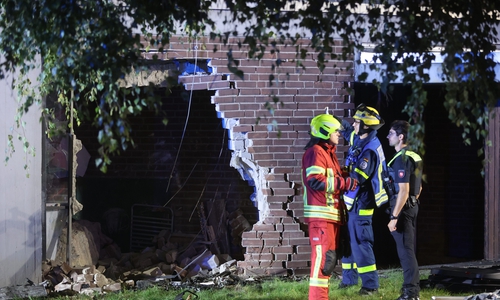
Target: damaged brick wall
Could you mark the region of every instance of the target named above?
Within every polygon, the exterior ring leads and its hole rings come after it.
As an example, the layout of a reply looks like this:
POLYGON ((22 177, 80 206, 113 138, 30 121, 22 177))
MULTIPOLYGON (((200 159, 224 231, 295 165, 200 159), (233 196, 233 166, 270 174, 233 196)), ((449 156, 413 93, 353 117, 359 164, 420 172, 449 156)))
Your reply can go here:
MULTIPOLYGON (((278 47, 274 54, 266 53, 261 61, 249 59, 246 50, 237 48, 237 39, 231 39, 227 46, 203 38, 191 43, 187 38, 174 37, 166 53, 145 53, 147 60, 157 56, 161 62, 182 61, 198 62, 211 68, 209 72, 187 73, 179 77, 180 87, 171 90, 172 94, 164 97, 164 106, 169 122, 167 127, 161 126, 161 117, 148 112, 132 120, 137 147, 126 151, 114 158, 108 174, 102 174, 95 167, 92 159, 85 176, 78 179, 78 194, 84 198, 83 217, 92 221, 103 221, 104 213, 112 209, 122 209, 122 229, 110 236, 126 248, 130 222, 130 204, 142 203, 173 207, 175 218, 175 233, 187 239, 198 237, 203 227, 199 208, 204 207, 206 225, 211 226, 217 239, 216 245, 219 251, 231 254, 248 274, 308 274, 310 249, 307 234, 307 227, 302 223, 303 211, 300 163, 304 145, 308 142, 309 120, 328 106, 336 115, 348 117, 355 100, 345 95, 345 88, 353 79, 350 74, 339 67, 353 66, 353 62, 331 62, 321 74, 316 67, 314 52, 303 62, 307 69, 295 67, 295 48, 278 47), (236 78, 228 69, 227 51, 230 47, 245 74, 243 79, 236 78), (272 94, 278 96, 283 105, 273 105, 273 116, 266 107, 266 102, 272 103, 272 94), (279 68, 272 69, 271 65, 278 57, 284 62, 279 68), (269 85, 269 74, 273 74, 278 80, 269 85), (183 145, 178 144, 185 133, 183 145)), ((449 148, 438 133, 436 141, 426 141, 438 150, 429 149, 426 168, 433 185, 424 191, 432 201, 428 202, 420 214, 418 240, 420 257, 433 257, 432 263, 456 260, 457 253, 450 253, 445 227, 449 229, 446 207, 457 204, 449 202, 446 179, 450 167, 434 163, 433 158, 440 162, 449 148), (442 226, 428 226, 435 223, 437 217, 442 226)), ((96 130, 85 124, 76 129, 76 133, 93 157, 97 156, 96 130)), ((467 234, 477 232, 482 224, 477 212, 483 205, 475 205, 469 221, 473 226, 456 229, 467 234)), ((54 193, 54 197, 63 201, 67 194, 63 184, 55 185, 63 193, 54 193)), ((480 258, 480 254, 470 247, 465 255, 480 258)), ((338 152, 341 162, 348 147, 341 145, 338 152)), ((447 121, 436 113, 429 119, 447 121)), ((481 188, 482 181, 474 176, 477 188, 481 188)), ((158 92, 165 93, 160 82, 158 92)), ((466 197, 480 197, 477 192, 466 197)), ((481 235, 476 235, 477 242, 481 243, 481 235)), ((454 243, 466 243, 457 239, 454 243)))
MULTIPOLYGON (((297 274, 308 274, 310 246, 302 224, 303 210, 300 164, 303 148, 309 139, 309 121, 328 106, 335 115, 345 116, 348 110, 354 108, 344 89, 347 83, 353 80, 350 72, 344 69, 353 66, 353 62, 330 61, 323 72, 317 70, 314 51, 303 62, 305 69, 295 66, 295 47, 277 46, 275 53, 267 52, 261 60, 250 59, 245 48, 238 48, 239 38, 230 39, 227 45, 202 38, 193 42, 181 37, 172 38, 166 53, 147 53, 147 59, 157 54, 160 60, 179 59, 209 59, 214 73, 182 76, 178 79, 187 90, 215 90, 211 100, 229 132, 229 147, 233 151, 231 165, 256 187, 252 198, 259 212, 259 220, 251 230, 243 233, 242 245, 246 250, 244 259, 237 264, 251 274, 282 274, 288 271, 297 274), (230 48, 245 77, 240 80, 228 70, 227 52, 230 48), (282 105, 274 104, 270 95, 277 95, 282 105), (278 68, 270 68, 278 58, 283 62, 278 68), (266 102, 273 104, 273 115, 266 107, 266 102), (269 74, 275 75, 276 80, 269 84, 269 74)), ((341 161, 347 146, 340 146, 338 153, 341 161)), ((338 53, 342 49, 338 43, 338 53)), ((308 41, 304 39, 303 44, 307 45, 308 41)))
MULTIPOLYGON (((95 129, 85 122, 74 131, 92 157, 85 175, 77 180, 78 198, 84 206, 81 217, 90 221, 103 223, 102 229, 126 251, 130 229, 130 205, 137 204, 167 205, 174 210, 174 232, 179 238, 194 239, 204 228, 199 208, 204 206, 205 222, 215 230, 217 251, 231 254, 249 274, 308 274, 310 249, 305 227, 302 222, 303 210, 300 163, 308 139, 309 121, 328 106, 335 115, 346 116, 354 106, 344 89, 353 79, 346 67, 352 68, 353 62, 330 61, 322 73, 317 69, 314 51, 302 63, 306 68, 296 67, 294 47, 278 46, 274 54, 267 52, 260 61, 248 58, 246 48, 238 49, 238 39, 232 39, 225 45, 202 38, 193 43, 185 38, 177 37, 172 39, 167 52, 162 54, 152 52, 144 54, 148 60, 157 55, 160 61, 209 61, 210 73, 187 74, 178 78, 183 87, 169 90, 172 94, 164 97, 164 106, 169 122, 167 127, 160 126, 162 117, 147 111, 132 120, 136 147, 128 149, 115 158, 105 175, 94 166, 98 146, 95 129), (245 74, 242 80, 229 72, 227 52, 230 48, 245 74), (240 228, 244 222, 235 221, 241 215, 253 226, 240 228), (283 63, 273 70, 272 65, 279 57, 283 63), (278 95, 280 103, 274 105, 271 95, 278 95), (269 74, 274 74, 276 80, 270 85, 269 74), (273 114, 266 107, 266 103, 271 103, 273 114)), ((340 146, 338 154, 341 161, 348 146, 340 146)), ((166 93, 159 83, 159 93, 166 93)))

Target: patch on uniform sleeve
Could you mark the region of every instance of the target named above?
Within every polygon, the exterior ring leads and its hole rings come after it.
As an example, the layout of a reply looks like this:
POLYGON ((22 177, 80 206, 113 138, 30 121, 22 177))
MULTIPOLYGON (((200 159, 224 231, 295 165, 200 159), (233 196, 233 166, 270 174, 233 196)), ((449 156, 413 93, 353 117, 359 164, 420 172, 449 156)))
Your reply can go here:
POLYGON ((398 177, 400 178, 404 178, 405 176, 405 170, 398 170, 398 177))
POLYGON ((359 167, 360 169, 365 170, 367 168, 368 164, 368 160, 365 158, 364 157, 363 161, 360 162, 359 167))

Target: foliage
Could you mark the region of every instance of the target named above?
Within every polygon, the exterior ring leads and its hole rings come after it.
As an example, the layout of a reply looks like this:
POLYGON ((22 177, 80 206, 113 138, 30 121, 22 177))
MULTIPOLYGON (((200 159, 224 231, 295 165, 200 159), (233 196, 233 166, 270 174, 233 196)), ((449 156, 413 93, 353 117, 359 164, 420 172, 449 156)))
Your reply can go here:
MULTIPOLYGON (((197 31, 202 30, 204 26, 199 20, 206 19, 206 7, 193 5, 188 1, 86 1, 81 0, 39 1, 22 0, 18 1, 0 0, 0 51, 4 58, 0 64, 0 78, 3 79, 8 72, 17 72, 18 78, 12 85, 18 90, 21 101, 16 120, 20 119, 34 103, 40 104, 46 96, 53 92, 57 92, 57 101, 65 108, 67 117, 73 116, 77 123, 89 118, 98 129, 98 140, 102 147, 98 150, 101 156, 96 162, 104 172, 110 161, 110 155, 119 153, 133 143, 130 137, 131 128, 127 120, 129 116, 139 114, 145 107, 157 109, 159 98, 153 95, 153 87, 140 88, 136 86, 125 88, 122 82, 127 74, 141 71, 144 67, 140 52, 148 48, 141 44, 141 29, 145 32, 153 29, 162 33, 162 43, 168 43, 170 33, 175 32, 180 21, 197 31), (29 72, 40 68, 41 72, 38 78, 39 84, 34 90, 30 85, 29 72)), ((53 111, 48 108, 44 112, 49 122, 54 120, 53 111)), ((151 33, 144 33, 153 45, 159 44, 152 38, 151 33)), ((206 0, 202 5, 208 5, 206 0)))
MULTIPOLYGON (((98 141, 102 145, 97 163, 104 172, 111 156, 131 146, 129 116, 138 114, 145 108, 157 108, 159 99, 153 93, 153 87, 141 88, 134 86, 126 88, 122 83, 128 73, 140 71, 144 66, 140 53, 154 47, 161 53, 173 34, 183 34, 194 37, 209 31, 212 38, 244 35, 241 43, 249 46, 249 56, 261 59, 266 50, 278 56, 272 68, 281 65, 278 44, 288 44, 296 47, 298 67, 311 49, 318 52, 316 59, 319 70, 324 70, 326 61, 351 59, 356 52, 365 49, 366 42, 374 45, 375 57, 369 68, 380 73, 380 79, 373 82, 383 94, 387 92, 396 79, 412 87, 412 92, 405 110, 413 124, 414 136, 419 142, 423 142, 425 109, 428 99, 422 85, 430 80, 427 72, 434 56, 430 51, 439 47, 444 58, 442 75, 447 89, 445 104, 452 122, 463 128, 464 141, 470 144, 470 137, 486 138, 489 113, 500 95, 499 85, 495 82, 494 61, 491 54, 496 48, 500 15, 498 1, 474 0, 424 0, 418 1, 396 0, 351 0, 329 1, 324 0, 296 1, 274 0, 258 1, 232 0, 218 1, 226 5, 229 13, 224 22, 234 24, 231 32, 215 32, 213 17, 220 17, 208 12, 212 1, 98 0, 94 1, 72 0, 47 1, 17 0, 0 0, 0 50, 5 59, 0 62, 0 78, 8 72, 17 71, 20 75, 15 84, 18 90, 23 91, 21 104, 18 114, 19 119, 35 103, 40 103, 50 92, 57 92, 57 101, 65 107, 68 118, 73 115, 77 123, 89 117, 98 129, 98 141), (41 68, 38 87, 27 94, 27 73, 36 68, 41 68), (341 38, 340 53, 335 40, 341 38), (310 38, 310 44, 305 46, 303 38, 310 38)), ((236 75, 243 76, 229 51, 229 67, 236 75)), ((367 78, 366 73, 359 76, 361 82, 367 78)), ((48 108, 45 112, 49 117, 51 112, 48 108)), ((270 82, 277 81, 270 75, 270 82)))
MULTIPOLYGON (((470 144, 471 136, 479 139, 487 137, 486 126, 490 117, 489 113, 500 97, 500 88, 495 79, 493 52, 498 42, 498 28, 500 20, 500 3, 496 1, 470 0, 448 1, 444 0, 430 1, 383 0, 297 1, 293 4, 280 0, 269 0, 260 2, 236 1, 232 5, 228 4, 235 20, 247 20, 252 18, 256 21, 245 27, 246 41, 257 50, 276 45, 276 41, 268 42, 272 33, 280 43, 290 42, 298 47, 303 36, 312 35, 310 47, 319 52, 317 59, 318 68, 323 69, 327 60, 346 60, 356 51, 365 50, 365 44, 374 45, 374 58, 369 69, 378 71, 380 79, 372 81, 382 93, 387 93, 396 80, 411 86, 412 92, 404 109, 413 125, 410 143, 419 145, 423 155, 424 111, 428 97, 422 85, 430 80, 428 73, 434 56, 432 49, 441 49, 440 54, 444 57, 442 78, 446 83, 445 105, 451 121, 462 128, 465 143, 470 144), (339 37, 343 40, 341 55, 335 54, 335 39, 339 37), (294 26, 309 31, 301 35, 289 33, 294 26), (284 12, 286 5, 290 5, 290 10, 284 12)), ((357 80, 365 81, 368 74, 362 73, 357 80)), ((301 57, 305 58, 306 52, 300 48, 301 57)), ((262 56, 262 51, 255 56, 262 56)))
POLYGON ((25 123, 20 120, 16 120, 17 124, 17 127, 11 127, 11 134, 7 134, 7 145, 10 150, 8 154, 5 159, 6 164, 12 156, 15 151, 15 146, 16 140, 22 144, 25 155, 24 161, 25 159, 24 169, 26 172, 26 176, 28 179, 30 175, 29 171, 30 167, 29 160, 29 156, 35 156, 36 152, 35 148, 31 146, 27 138, 26 139, 25 123))

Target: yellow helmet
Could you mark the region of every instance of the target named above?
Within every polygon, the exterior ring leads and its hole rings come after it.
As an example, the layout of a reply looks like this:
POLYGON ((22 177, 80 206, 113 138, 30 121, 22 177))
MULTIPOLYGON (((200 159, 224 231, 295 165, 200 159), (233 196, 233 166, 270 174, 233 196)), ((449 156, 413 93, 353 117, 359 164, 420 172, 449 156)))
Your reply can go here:
POLYGON ((363 104, 360 104, 356 109, 355 115, 352 117, 355 119, 362 121, 364 125, 365 125, 372 129, 376 130, 383 126, 385 122, 380 116, 377 110, 371 107, 369 107, 363 104))
POLYGON ((341 122, 336 119, 336 118, 329 114, 321 114, 314 117, 311 121, 311 135, 314 137, 320 138, 325 140, 329 139, 331 134, 341 128, 341 122))

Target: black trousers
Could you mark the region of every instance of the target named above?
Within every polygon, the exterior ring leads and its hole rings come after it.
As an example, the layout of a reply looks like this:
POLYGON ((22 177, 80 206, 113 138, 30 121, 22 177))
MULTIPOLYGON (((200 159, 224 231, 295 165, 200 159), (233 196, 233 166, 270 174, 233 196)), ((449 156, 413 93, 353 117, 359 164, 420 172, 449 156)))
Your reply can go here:
POLYGON ((403 288, 404 292, 412 296, 418 296, 420 289, 419 285, 420 279, 417 258, 416 260, 415 247, 416 225, 418 210, 418 203, 413 208, 406 208, 402 210, 398 217, 397 226, 396 224, 397 230, 392 232, 392 234, 397 246, 397 251, 403 271, 403 288))

